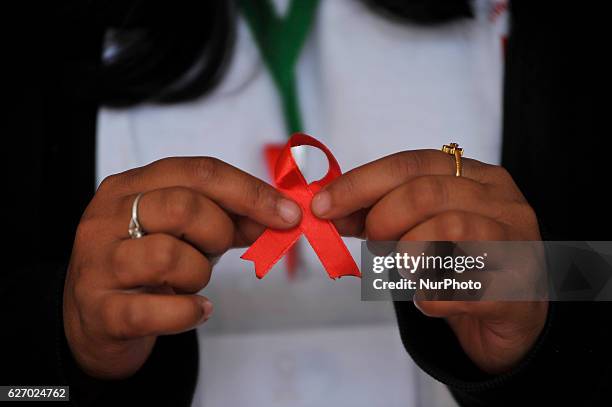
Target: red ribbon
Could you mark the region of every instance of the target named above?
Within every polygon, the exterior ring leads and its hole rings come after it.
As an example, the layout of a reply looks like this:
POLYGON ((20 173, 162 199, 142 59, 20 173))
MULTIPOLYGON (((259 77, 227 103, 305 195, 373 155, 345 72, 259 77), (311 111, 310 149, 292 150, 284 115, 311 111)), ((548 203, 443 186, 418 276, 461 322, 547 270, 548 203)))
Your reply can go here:
MULTIPOLYGON (((276 164, 281 153, 284 148, 286 143, 269 143, 264 146, 264 157, 267 167, 269 175, 269 179, 273 181, 275 178, 275 172, 276 164)), ((297 268, 300 261, 300 253, 298 244, 294 244, 285 255, 285 263, 288 277, 292 281, 296 276, 297 268)))
POLYGON ((302 210, 302 219, 298 226, 289 230, 279 230, 267 229, 240 258, 254 262, 257 278, 263 278, 274 264, 291 248, 302 234, 307 238, 331 279, 335 279, 346 275, 361 276, 360 272, 343 241, 332 222, 320 219, 313 215, 310 208, 311 200, 318 191, 334 179, 341 175, 340 167, 333 155, 327 147, 317 140, 305 134, 296 133, 290 138, 278 157, 275 169, 274 180, 277 189, 298 203, 302 210), (323 151, 327 157, 329 164, 329 169, 326 175, 321 179, 308 184, 292 156, 290 148, 305 145, 316 147, 323 151))

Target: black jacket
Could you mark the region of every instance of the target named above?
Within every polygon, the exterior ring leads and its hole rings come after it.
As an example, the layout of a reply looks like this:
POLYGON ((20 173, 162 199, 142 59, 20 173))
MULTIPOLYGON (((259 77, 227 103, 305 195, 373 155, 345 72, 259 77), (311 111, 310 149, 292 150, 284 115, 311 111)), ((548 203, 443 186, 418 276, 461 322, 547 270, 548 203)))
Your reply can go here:
MULTIPOLYGON (((17 91, 4 96, 11 103, 5 122, 15 126, 3 135, 3 197, 4 267, 0 275, 0 384, 70 384, 73 403, 80 405, 110 405, 114 400, 133 401, 141 405, 189 406, 196 382, 198 351, 195 332, 161 338, 143 369, 126 381, 104 383, 87 377, 76 367, 70 355, 63 332, 61 308, 63 281, 79 216, 94 193, 95 138, 97 105, 94 75, 98 63, 104 22, 86 13, 64 14, 55 9, 40 18, 25 19, 28 24, 43 28, 35 38, 25 38, 20 30, 7 39, 9 76, 5 77, 6 86, 17 85, 17 91)), ((517 1, 512 4, 513 22, 507 52, 504 105, 503 165, 509 170, 540 218, 544 238, 559 240, 609 240, 608 192, 611 163, 606 128, 609 103, 601 99, 608 74, 605 14, 592 5, 517 1)), ((467 358, 444 321, 423 317, 410 302, 395 304, 403 342, 415 361, 427 372, 447 384, 460 403, 467 406, 538 405, 611 405, 612 394, 608 387, 612 380, 612 303, 552 303, 545 328, 530 354, 512 371, 499 376, 488 376, 477 369, 467 358)))

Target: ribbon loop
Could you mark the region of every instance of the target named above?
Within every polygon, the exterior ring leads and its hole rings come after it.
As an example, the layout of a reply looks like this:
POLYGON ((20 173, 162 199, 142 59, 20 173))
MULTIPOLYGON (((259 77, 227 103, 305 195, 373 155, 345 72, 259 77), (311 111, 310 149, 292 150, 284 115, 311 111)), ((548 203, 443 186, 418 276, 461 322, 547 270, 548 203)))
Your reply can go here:
POLYGON ((275 168, 274 181, 279 190, 293 199, 299 204, 302 210, 302 219, 299 225, 289 230, 277 230, 267 229, 240 258, 255 262, 256 274, 258 278, 263 278, 269 270, 295 243, 302 234, 307 238, 326 270, 331 279, 335 279, 346 275, 361 276, 358 268, 332 222, 318 218, 310 211, 310 204, 316 192, 341 174, 340 166, 329 149, 319 141, 305 134, 296 133, 289 140, 279 155, 275 168), (322 150, 328 159, 329 167, 328 171, 322 179, 308 184, 296 163, 291 153, 291 148, 304 145, 308 145, 322 150))

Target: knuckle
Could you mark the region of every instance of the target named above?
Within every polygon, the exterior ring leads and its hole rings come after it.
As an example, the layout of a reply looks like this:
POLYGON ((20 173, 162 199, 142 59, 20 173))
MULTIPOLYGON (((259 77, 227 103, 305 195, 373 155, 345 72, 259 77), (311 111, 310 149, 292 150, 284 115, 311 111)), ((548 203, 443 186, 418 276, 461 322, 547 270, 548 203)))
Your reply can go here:
POLYGON ((494 165, 488 165, 486 171, 488 172, 489 176, 493 182, 498 183, 506 183, 512 180, 510 173, 503 167, 494 165))
POLYGON ((207 245, 206 252, 210 254, 220 255, 224 253, 233 246, 236 233, 235 225, 227 215, 220 213, 214 215, 216 211, 212 211, 208 214, 207 212, 208 220, 205 233, 211 237, 207 239, 207 245))
POLYGON ((446 202, 448 198, 446 189, 440 181, 440 180, 434 177, 425 176, 417 179, 413 184, 411 188, 407 189, 407 193, 410 195, 414 209, 420 212, 424 212, 429 210, 434 206, 442 204, 446 202))
POLYGON ((463 240, 467 237, 469 230, 469 225, 464 215, 459 212, 451 211, 453 212, 447 212, 441 215, 439 225, 439 232, 446 240, 455 241, 459 241, 463 240))
POLYGON ((107 176, 100 184, 96 192, 99 193, 109 195, 118 194, 124 192, 136 181, 142 176, 144 167, 139 167, 137 168, 133 168, 123 172, 107 176))
POLYGON ((163 202, 164 200, 164 210, 167 216, 173 220, 173 221, 183 225, 190 221, 197 210, 198 203, 197 196, 189 190, 185 188, 172 188, 164 193, 163 202))
POLYGON ((177 247, 175 242, 170 238, 163 235, 150 236, 152 238, 147 251, 148 251, 147 256, 149 256, 151 262, 154 267, 164 270, 172 268, 175 264, 177 260, 177 247))
POLYGON ((418 151, 404 151, 396 154, 390 162, 390 171, 392 175, 401 179, 411 175, 415 175, 422 172, 425 164, 423 158, 418 151))
POLYGON ((123 286, 132 285, 134 278, 134 272, 130 265, 130 261, 133 255, 125 244, 120 244, 117 248, 112 255, 111 263, 112 265, 112 271, 119 284, 123 286))
POLYGON ((276 197, 274 193, 269 189, 269 186, 262 182, 258 181, 252 183, 248 183, 246 190, 246 203, 249 207, 259 209, 274 211, 276 206, 276 197))
POLYGON ((357 178, 353 173, 349 172, 338 179, 342 180, 337 183, 332 183, 327 190, 333 194, 335 193, 339 196, 350 196, 356 193, 358 189, 358 183, 357 178))
POLYGON ((119 174, 112 174, 114 175, 110 175, 103 179, 98 188, 98 192, 105 192, 109 190, 111 190, 119 184, 119 180, 121 179, 121 175, 119 174))
POLYGON ((191 170, 198 181, 206 183, 216 180, 217 174, 219 168, 220 162, 217 158, 211 157, 198 157, 190 160, 191 170))
MULTIPOLYGON (((156 160, 144 166, 138 168, 145 170, 169 170, 175 168, 181 164, 185 158, 181 157, 174 157, 164 157, 156 160)), ((137 170, 137 168, 133 170, 137 170)))
POLYGON ((210 262, 203 256, 192 261, 189 266, 179 271, 179 274, 176 275, 176 281, 180 280, 182 282, 179 284, 187 290, 192 292, 196 292, 201 290, 207 286, 211 277, 211 269, 210 262))
POLYGON ((123 312, 123 324, 119 324, 119 333, 128 337, 139 335, 145 335, 147 326, 147 315, 142 308, 138 306, 136 301, 128 301, 123 312))
POLYGON ((110 264, 117 270, 121 270, 125 264, 128 264, 130 257, 130 251, 125 247, 128 246, 133 242, 130 240, 126 240, 121 242, 120 242, 112 252, 110 256, 110 264))

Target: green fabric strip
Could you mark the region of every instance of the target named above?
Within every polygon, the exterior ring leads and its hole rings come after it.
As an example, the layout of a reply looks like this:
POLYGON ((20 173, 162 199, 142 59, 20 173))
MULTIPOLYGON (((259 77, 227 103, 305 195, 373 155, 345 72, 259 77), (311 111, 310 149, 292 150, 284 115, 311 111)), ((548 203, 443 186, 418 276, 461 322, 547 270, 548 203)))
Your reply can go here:
POLYGON ((296 80, 296 68, 299 56, 312 25, 320 0, 291 0, 285 18, 277 15, 270 0, 240 0, 240 4, 260 52, 278 90, 282 105, 285 125, 289 135, 295 132, 303 131, 303 126, 296 80))

